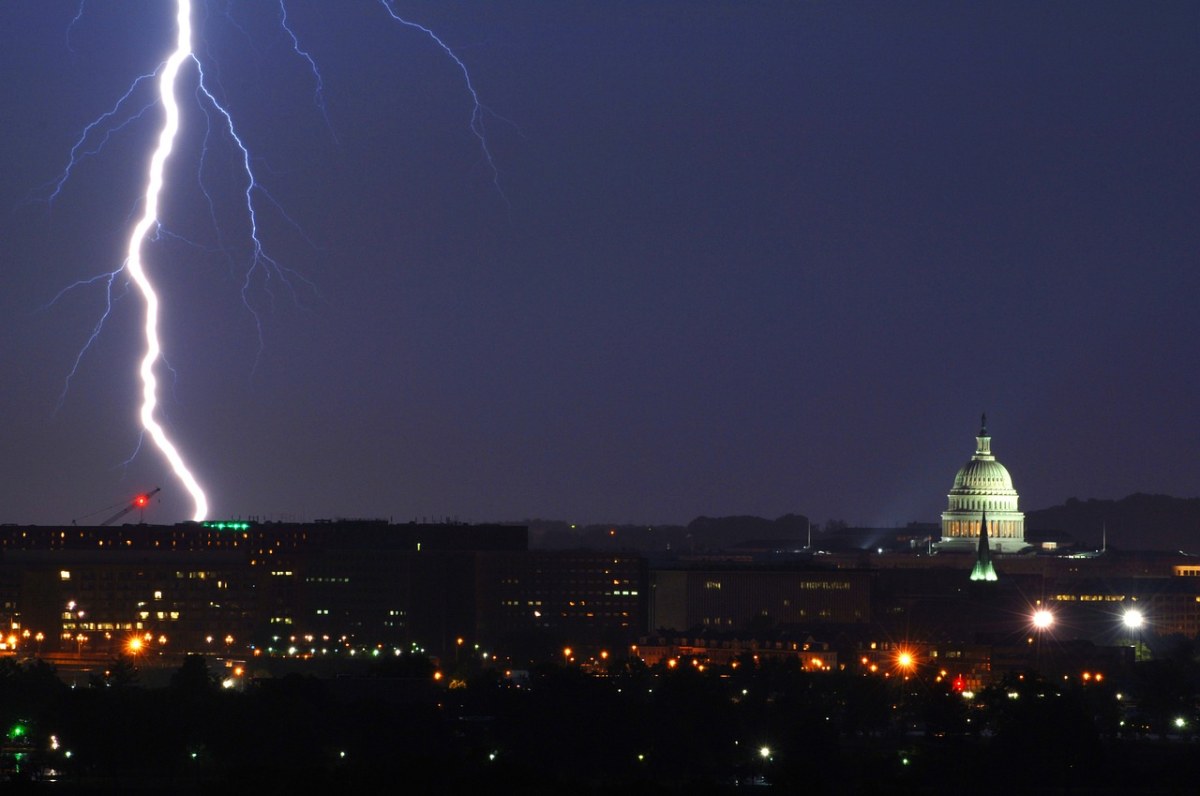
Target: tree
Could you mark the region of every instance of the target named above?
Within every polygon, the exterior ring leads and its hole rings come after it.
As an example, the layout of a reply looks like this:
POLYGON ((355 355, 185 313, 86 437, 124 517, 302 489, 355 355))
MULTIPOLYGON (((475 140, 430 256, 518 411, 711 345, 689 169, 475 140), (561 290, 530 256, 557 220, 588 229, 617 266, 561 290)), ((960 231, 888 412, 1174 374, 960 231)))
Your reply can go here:
POLYGON ((189 654, 176 672, 172 674, 170 684, 172 689, 185 695, 194 696, 204 696, 216 689, 216 679, 209 671, 206 658, 201 655, 189 654))
POLYGON ((108 687, 123 688, 132 686, 137 684, 139 676, 138 669, 132 657, 125 655, 119 655, 111 661, 107 668, 98 673, 94 672, 89 675, 89 683, 94 687, 108 687))

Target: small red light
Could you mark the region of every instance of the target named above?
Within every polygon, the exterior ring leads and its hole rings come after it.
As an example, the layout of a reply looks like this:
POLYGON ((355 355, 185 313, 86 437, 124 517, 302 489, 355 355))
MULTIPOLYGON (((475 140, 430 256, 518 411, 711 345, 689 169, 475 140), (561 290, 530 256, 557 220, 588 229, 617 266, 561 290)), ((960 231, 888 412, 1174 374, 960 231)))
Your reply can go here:
POLYGON ((145 495, 138 495, 134 500, 134 505, 139 508, 144 507, 148 504, 148 497, 145 495))

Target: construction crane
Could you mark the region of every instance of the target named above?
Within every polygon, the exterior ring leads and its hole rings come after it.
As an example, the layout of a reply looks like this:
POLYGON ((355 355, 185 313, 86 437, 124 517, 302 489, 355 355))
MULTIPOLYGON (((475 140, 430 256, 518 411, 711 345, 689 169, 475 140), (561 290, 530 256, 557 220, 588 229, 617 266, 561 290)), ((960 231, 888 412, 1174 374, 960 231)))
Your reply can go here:
POLYGON ((123 517, 130 512, 136 509, 143 511, 149 503, 151 497, 161 491, 161 487, 156 487, 152 491, 135 496, 129 504, 100 524, 102 526, 106 526, 123 517))

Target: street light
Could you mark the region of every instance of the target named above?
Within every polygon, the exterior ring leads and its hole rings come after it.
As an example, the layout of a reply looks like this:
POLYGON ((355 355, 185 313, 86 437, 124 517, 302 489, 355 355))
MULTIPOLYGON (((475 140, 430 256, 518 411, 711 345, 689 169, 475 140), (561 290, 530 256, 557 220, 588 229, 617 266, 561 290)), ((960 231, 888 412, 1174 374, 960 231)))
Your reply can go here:
POLYGON ((761 773, 755 784, 768 784, 766 775, 768 763, 772 762, 772 750, 769 746, 763 745, 758 751, 762 766, 761 773))
POLYGON ((1131 607, 1125 610, 1122 616, 1122 623, 1129 630, 1133 636, 1135 651, 1135 662, 1143 657, 1141 647, 1140 637, 1141 631, 1145 623, 1145 618, 1143 614, 1139 609, 1131 607))
POLYGON ((1032 623, 1035 630, 1036 641, 1035 656, 1036 664, 1039 669, 1041 668, 1041 647, 1042 637, 1045 631, 1049 630, 1054 625, 1055 619, 1054 614, 1049 610, 1045 608, 1040 608, 1035 611, 1032 616, 1032 623))

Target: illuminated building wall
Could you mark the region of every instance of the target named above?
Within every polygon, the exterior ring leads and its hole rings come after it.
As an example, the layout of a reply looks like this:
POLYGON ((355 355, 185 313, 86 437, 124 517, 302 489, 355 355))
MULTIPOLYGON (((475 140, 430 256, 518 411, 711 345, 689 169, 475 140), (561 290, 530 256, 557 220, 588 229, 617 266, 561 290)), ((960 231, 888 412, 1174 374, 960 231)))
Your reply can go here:
POLYGON ((587 551, 560 551, 540 550, 522 554, 504 553, 481 554, 479 558, 479 636, 498 643, 514 635, 540 630, 553 632, 576 643, 598 642, 606 638, 631 638, 644 631, 647 579, 646 559, 634 554, 587 551))
POLYGON ((522 526, 400 525, 371 521, 305 524, 224 522, 186 523, 174 526, 123 525, 110 527, 0 526, 0 607, 7 627, 42 632, 41 652, 98 650, 101 640, 107 649, 120 633, 149 632, 157 639, 165 636, 174 652, 205 652, 226 646, 226 638, 243 649, 252 639, 260 644, 296 634, 348 637, 374 644, 429 637, 442 640, 475 622, 475 568, 470 550, 522 550, 528 533, 522 526))
POLYGON ((1060 579, 1050 585, 1048 599, 1071 631, 1086 637, 1131 642, 1134 634, 1122 625, 1126 610, 1135 609, 1140 612, 1145 622, 1142 633, 1159 635, 1178 634, 1194 639, 1200 632, 1200 578, 1182 577, 1155 578, 1094 578, 1060 579))
POLYGON ((706 626, 718 630, 736 630, 758 625, 844 623, 862 623, 871 620, 871 573, 845 570, 800 570, 763 567, 732 568, 656 569, 651 571, 650 628, 682 631, 706 626))
POLYGON ((525 551, 527 544, 527 527, 510 525, 408 524, 395 525, 382 521, 344 521, 298 525, 273 523, 256 526, 251 532, 254 554, 251 564, 263 573, 265 619, 270 637, 311 639, 312 645, 394 646, 407 648, 414 643, 436 655, 451 652, 458 636, 473 636, 476 625, 476 559, 482 552, 525 551))
POLYGON ((101 553, 90 551, 8 551, 0 564, 6 578, 20 584, 13 621, 32 634, 44 637, 35 647, 42 652, 72 651, 79 655, 116 655, 131 636, 150 634, 156 651, 164 645, 170 652, 225 650, 227 638, 246 641, 256 616, 252 578, 239 553, 191 551, 157 555, 119 550, 101 553))

